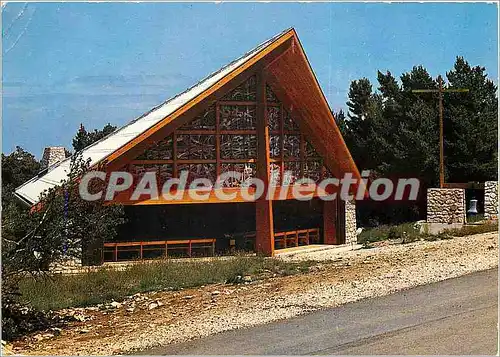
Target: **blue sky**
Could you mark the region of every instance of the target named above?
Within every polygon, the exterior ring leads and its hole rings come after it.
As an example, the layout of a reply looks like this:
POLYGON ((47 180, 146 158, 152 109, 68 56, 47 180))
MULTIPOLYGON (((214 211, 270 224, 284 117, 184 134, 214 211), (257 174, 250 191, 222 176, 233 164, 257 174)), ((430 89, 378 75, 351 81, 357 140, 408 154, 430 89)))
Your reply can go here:
POLYGON ((273 35, 289 27, 295 28, 333 110, 345 108, 350 81, 367 76, 374 84, 377 70, 389 70, 397 76, 417 65, 423 64, 433 76, 451 69, 456 55, 463 55, 471 64, 486 66, 490 78, 496 80, 498 73, 497 8, 495 4, 471 3, 386 4, 382 3, 219 3, 9 3, 2 10, 3 72, 2 149, 6 154, 19 145, 40 157, 45 146, 63 145, 71 149, 71 141, 81 122, 88 128, 100 128, 108 122, 120 126, 191 85, 273 35))

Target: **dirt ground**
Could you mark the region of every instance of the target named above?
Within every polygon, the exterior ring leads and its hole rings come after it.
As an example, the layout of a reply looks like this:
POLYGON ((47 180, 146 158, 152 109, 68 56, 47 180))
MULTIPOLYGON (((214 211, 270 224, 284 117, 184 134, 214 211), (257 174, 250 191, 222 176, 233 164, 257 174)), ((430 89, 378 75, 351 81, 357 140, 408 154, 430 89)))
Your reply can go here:
POLYGON ((135 295, 104 310, 95 307, 73 310, 84 317, 83 321, 71 323, 62 330, 52 330, 38 333, 16 342, 10 346, 15 354, 54 355, 93 355, 126 354, 159 346, 193 339, 224 331, 252 326, 295 316, 309 312, 366 298, 385 295, 399 290, 446 279, 498 266, 498 232, 489 233, 432 242, 423 241, 407 244, 396 244, 382 243, 378 247, 338 253, 334 250, 319 251, 283 259, 311 259, 319 261, 305 274, 254 281, 236 285, 220 284, 173 292, 161 292, 135 295))

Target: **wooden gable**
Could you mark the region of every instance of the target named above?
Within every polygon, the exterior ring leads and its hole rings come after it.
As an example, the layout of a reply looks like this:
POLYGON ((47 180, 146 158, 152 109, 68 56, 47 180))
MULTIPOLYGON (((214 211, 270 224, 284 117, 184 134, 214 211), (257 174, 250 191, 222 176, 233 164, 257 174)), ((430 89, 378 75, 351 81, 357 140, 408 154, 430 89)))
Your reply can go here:
MULTIPOLYGON (((237 171, 243 174, 243 180, 257 176, 259 155, 258 144, 259 131, 258 126, 259 107, 264 108, 268 151, 266 165, 271 185, 290 185, 303 176, 316 182, 331 176, 341 178, 345 172, 351 172, 354 178, 359 178, 359 173, 346 146, 295 33, 292 29, 266 47, 250 61, 222 79, 215 87, 209 89, 180 111, 168 117, 108 157, 107 170, 127 170, 137 177, 148 171, 158 172, 161 193, 161 183, 170 178, 179 177, 181 171, 189 171, 188 184, 196 178, 208 178, 212 183, 222 172, 237 171), (261 91, 265 94, 260 101, 258 93, 259 79, 264 83, 261 91)), ((242 183, 226 182, 226 187, 237 187, 242 183)))
MULTIPOLYGON (((157 172, 160 185, 168 179, 179 176, 181 171, 189 171, 187 185, 197 178, 206 178, 215 183, 217 175, 230 171, 238 171, 244 176, 242 181, 256 176, 257 149, 255 77, 253 75, 235 89, 229 92, 214 104, 191 120, 177 129, 171 134, 152 145, 123 167, 123 170, 130 172, 138 179, 147 171, 157 172)), ((324 167, 322 158, 295 121, 277 98, 270 85, 266 85, 266 108, 268 128, 270 134, 269 147, 271 161, 270 174, 273 185, 288 185, 303 177, 311 179, 316 182, 330 175, 329 170, 324 167)), ((225 182, 225 186, 237 187, 243 182, 225 182)))

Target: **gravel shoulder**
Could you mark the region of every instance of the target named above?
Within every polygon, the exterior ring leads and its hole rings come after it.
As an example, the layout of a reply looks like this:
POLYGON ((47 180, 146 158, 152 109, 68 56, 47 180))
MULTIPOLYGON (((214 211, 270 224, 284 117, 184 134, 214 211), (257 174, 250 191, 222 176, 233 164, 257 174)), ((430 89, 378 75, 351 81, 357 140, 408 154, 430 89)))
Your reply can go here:
POLYGON ((16 342, 13 347, 15 354, 53 355, 96 355, 125 354, 202 337, 225 331, 258 325, 303 314, 325 308, 336 306, 366 298, 386 295, 396 291, 443 280, 498 266, 498 232, 481 234, 433 242, 422 241, 406 244, 389 244, 367 249, 339 253, 334 250, 318 251, 282 259, 310 259, 319 261, 305 274, 274 278, 236 285, 212 285, 195 289, 186 289, 179 292, 164 292, 145 294, 126 300, 117 308, 105 311, 89 308, 80 310, 91 320, 72 323, 56 336, 41 339, 32 337, 16 342))

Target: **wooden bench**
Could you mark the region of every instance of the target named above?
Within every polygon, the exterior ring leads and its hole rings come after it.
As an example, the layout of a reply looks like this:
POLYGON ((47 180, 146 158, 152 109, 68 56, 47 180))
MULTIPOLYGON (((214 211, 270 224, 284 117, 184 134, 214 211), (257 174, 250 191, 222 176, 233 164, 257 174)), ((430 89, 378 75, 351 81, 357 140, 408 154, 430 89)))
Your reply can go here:
MULTIPOLYGON (((315 244, 320 243, 320 232, 319 228, 314 228, 310 229, 305 229, 292 231, 276 232, 274 235, 275 249, 282 249, 286 248, 299 246, 304 245, 315 244)), ((244 235, 245 240, 255 240, 255 232, 251 232, 244 235)))
POLYGON ((216 239, 212 238, 206 238, 202 239, 171 240, 161 241, 148 241, 126 242, 110 242, 104 243, 103 252, 103 261, 106 262, 110 261, 129 260, 131 259, 120 259, 119 257, 120 253, 125 253, 129 252, 136 256, 136 259, 147 259, 146 254, 152 252, 160 253, 160 256, 168 257, 170 252, 175 251, 183 253, 189 257, 193 256, 193 251, 199 251, 200 249, 209 250, 212 257, 215 253, 215 245, 216 239), (106 259, 106 255, 112 254, 112 259, 106 259))

